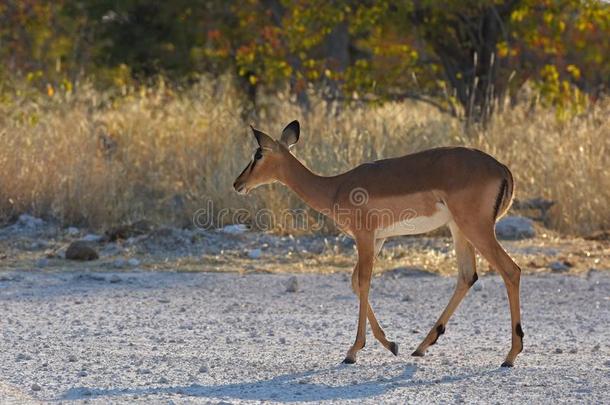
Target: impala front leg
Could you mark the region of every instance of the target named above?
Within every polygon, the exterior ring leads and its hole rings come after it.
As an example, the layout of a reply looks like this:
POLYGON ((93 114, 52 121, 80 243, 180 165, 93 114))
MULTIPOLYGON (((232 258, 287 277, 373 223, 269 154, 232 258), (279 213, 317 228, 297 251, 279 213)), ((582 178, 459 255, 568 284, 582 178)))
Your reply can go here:
MULTIPOLYGON (((396 356, 398 353, 398 345, 394 342, 388 340, 383 329, 381 327, 377 319, 369 301, 368 304, 367 318, 372 330, 374 337, 386 348, 396 356)), ((352 278, 352 288, 355 295, 359 297, 358 265, 356 265, 353 271, 352 278)), ((377 258, 385 240, 383 239, 377 239, 375 242, 375 259, 377 258)))
POLYGON ((347 364, 352 364, 356 362, 356 358, 357 352, 365 346, 366 328, 367 317, 369 305, 368 300, 369 291, 374 259, 374 239, 369 236, 364 236, 356 239, 358 254, 358 284, 359 306, 359 311, 357 332, 355 342, 349 350, 343 362, 347 364))
MULTIPOLYGON (((368 304, 367 318, 372 330, 374 336, 383 346, 389 350, 396 356, 398 353, 398 345, 394 342, 388 340, 383 329, 381 327, 369 302, 368 304)), ((358 298, 360 294, 358 279, 358 266, 356 266, 353 272, 352 279, 352 288, 355 294, 358 298)))

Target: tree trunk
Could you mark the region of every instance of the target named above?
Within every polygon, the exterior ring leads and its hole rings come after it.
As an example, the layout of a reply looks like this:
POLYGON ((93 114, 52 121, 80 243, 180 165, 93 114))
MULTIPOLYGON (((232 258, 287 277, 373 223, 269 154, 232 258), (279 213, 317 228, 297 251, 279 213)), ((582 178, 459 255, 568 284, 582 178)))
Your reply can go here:
POLYGON ((413 14, 412 21, 421 28, 425 39, 441 61, 447 80, 455 92, 456 99, 463 106, 468 125, 473 122, 486 123, 493 114, 497 100, 503 96, 507 86, 507 78, 499 76, 499 62, 495 57, 496 46, 503 39, 507 40, 506 23, 518 1, 511 0, 497 5, 485 6, 477 10, 465 10, 468 14, 456 13, 441 15, 442 32, 437 31, 438 25, 431 27, 427 26, 431 10, 423 8, 416 9, 413 14))

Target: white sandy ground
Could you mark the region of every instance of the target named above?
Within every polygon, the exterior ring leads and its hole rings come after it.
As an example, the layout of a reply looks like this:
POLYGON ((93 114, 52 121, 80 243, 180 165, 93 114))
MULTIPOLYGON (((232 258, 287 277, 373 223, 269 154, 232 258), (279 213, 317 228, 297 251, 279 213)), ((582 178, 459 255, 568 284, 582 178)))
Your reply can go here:
POLYGON ((422 359, 409 356, 445 306, 454 285, 454 279, 403 271, 387 273, 373 280, 372 304, 389 337, 400 345, 399 357, 391 356, 368 332, 367 345, 353 366, 339 364, 355 335, 357 301, 351 293, 347 274, 297 275, 299 290, 295 294, 285 291, 290 275, 215 273, 113 272, 0 272, 0 403, 70 402, 113 403, 258 403, 262 402, 319 403, 507 403, 610 402, 610 273, 595 271, 583 276, 551 274, 522 277, 523 323, 526 347, 512 370, 499 367, 510 345, 509 315, 504 286, 498 276, 482 276, 447 326, 446 332, 422 359))

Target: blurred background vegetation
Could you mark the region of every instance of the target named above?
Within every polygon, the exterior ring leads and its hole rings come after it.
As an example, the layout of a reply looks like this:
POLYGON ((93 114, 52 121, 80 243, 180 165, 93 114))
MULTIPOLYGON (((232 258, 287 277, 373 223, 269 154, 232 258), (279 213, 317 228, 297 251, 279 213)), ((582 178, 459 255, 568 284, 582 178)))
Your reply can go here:
POLYGON ((241 80, 241 89, 254 102, 258 91, 289 87, 302 103, 307 103, 306 89, 312 85, 325 90, 329 98, 379 100, 411 98, 428 101, 454 113, 458 105, 473 119, 484 119, 493 112, 493 100, 508 97, 514 104, 517 91, 529 80, 545 102, 564 105, 584 102, 585 97, 597 99, 610 84, 610 4, 601 1, 581 0, 350 1, 216 0, 179 0, 168 2, 141 0, 5 0, 0 5, 0 54, 3 76, 25 77, 40 88, 72 90, 85 78, 90 78, 99 86, 128 86, 159 75, 185 83, 194 81, 203 73, 219 76, 229 71, 241 80))
POLYGON ((524 198, 541 196, 559 201, 549 225, 565 232, 584 233, 609 226, 608 129, 610 70, 610 2, 589 0, 335 1, 305 0, 185 0, 163 1, 141 0, 1 0, 0 15, 0 220, 9 221, 23 211, 70 223, 99 227, 144 217, 187 225, 194 210, 209 198, 219 207, 256 209, 264 206, 279 210, 297 202, 286 192, 272 186, 271 197, 243 201, 230 193, 230 182, 245 164, 251 147, 247 142, 247 124, 253 122, 272 132, 296 117, 301 119, 310 144, 298 152, 318 171, 330 174, 371 158, 385 157, 443 144, 466 144, 483 148, 512 165, 524 198))

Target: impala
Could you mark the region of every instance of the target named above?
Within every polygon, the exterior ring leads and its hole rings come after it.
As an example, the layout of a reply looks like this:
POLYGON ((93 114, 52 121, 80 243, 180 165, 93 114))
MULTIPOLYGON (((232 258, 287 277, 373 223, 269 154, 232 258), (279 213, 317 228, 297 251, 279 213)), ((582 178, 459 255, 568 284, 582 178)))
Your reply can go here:
POLYGON ((412 355, 422 357, 444 332, 448 321, 472 285, 477 281, 475 249, 499 272, 506 286, 511 316, 512 343, 502 367, 512 367, 516 357, 523 349, 523 332, 520 321, 519 287, 521 271, 495 238, 495 221, 506 213, 512 202, 514 182, 510 170, 491 156, 479 150, 462 147, 447 147, 432 149, 400 157, 363 164, 345 173, 329 177, 316 175, 305 166, 290 152, 299 139, 300 127, 298 121, 292 121, 283 131, 279 140, 275 140, 266 134, 252 127, 258 146, 251 161, 232 185, 239 194, 246 194, 257 186, 274 182, 280 182, 292 189, 302 200, 314 209, 331 217, 342 231, 354 238, 357 247, 358 259, 352 274, 352 289, 359 299, 359 316, 355 342, 348 351, 343 363, 351 364, 356 361, 357 352, 364 347, 367 317, 376 339, 396 356, 398 352, 397 344, 387 339, 369 303, 369 292, 374 261, 387 237, 425 233, 448 225, 454 242, 458 271, 457 285, 446 307, 430 331, 412 355))

